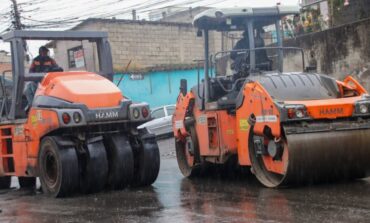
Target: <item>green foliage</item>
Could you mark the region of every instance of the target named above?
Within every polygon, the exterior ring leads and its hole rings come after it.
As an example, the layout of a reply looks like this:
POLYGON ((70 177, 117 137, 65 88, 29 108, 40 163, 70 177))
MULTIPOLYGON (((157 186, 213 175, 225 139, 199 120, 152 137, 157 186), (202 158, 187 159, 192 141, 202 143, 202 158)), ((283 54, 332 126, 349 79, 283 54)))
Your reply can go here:
POLYGON ((337 17, 340 13, 342 10, 344 6, 344 0, 329 0, 329 6, 330 4, 333 10, 333 12, 332 12, 334 17, 337 17))

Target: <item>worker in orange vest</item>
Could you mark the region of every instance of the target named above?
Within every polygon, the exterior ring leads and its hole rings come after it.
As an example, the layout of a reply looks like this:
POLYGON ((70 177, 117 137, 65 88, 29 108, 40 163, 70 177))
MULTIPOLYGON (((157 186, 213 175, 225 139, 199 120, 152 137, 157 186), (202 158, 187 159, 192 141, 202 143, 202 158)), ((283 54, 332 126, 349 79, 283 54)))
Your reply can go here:
POLYGON ((32 62, 31 66, 29 70, 30 73, 43 73, 45 72, 56 71, 55 68, 59 68, 60 69, 54 59, 52 59, 49 55, 49 50, 47 47, 43 46, 42 45, 39 49, 39 54, 32 62))

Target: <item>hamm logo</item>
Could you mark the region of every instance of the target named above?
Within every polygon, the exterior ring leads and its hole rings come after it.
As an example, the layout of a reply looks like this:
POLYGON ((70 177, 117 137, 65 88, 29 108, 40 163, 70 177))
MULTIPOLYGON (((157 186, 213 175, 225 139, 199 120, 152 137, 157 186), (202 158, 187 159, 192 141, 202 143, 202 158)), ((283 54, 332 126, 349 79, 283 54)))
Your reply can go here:
POLYGON ((107 119, 118 118, 118 111, 101 111, 103 112, 98 112, 95 114, 95 118, 98 119, 107 119))
POLYGON ((344 109, 342 108, 323 108, 319 110, 319 114, 322 115, 337 115, 344 114, 344 109))

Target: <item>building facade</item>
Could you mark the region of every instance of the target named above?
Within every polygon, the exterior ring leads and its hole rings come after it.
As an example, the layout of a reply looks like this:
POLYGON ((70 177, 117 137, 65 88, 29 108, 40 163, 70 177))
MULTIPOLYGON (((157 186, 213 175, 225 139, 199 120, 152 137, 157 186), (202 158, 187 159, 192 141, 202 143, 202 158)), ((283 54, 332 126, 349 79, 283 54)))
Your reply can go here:
POLYGON ((10 72, 12 69, 11 61, 11 57, 9 53, 9 52, 1 50, 0 53, 0 75, 4 74, 3 73, 7 76, 10 77, 10 72))
MULTIPOLYGON (((370 88, 370 18, 360 21, 331 28, 327 30, 300 36, 294 39, 289 39, 284 42, 284 46, 289 46, 303 48, 307 63, 311 59, 315 59, 319 73, 323 73, 334 77, 342 81, 347 75, 351 75, 361 82, 369 92, 370 88), (308 58, 311 54, 315 58, 308 58)), ((291 63, 295 61, 297 65, 302 58, 300 53, 295 54, 287 54, 285 60, 291 63)), ((290 66, 285 68, 292 69, 290 66)))
POLYGON ((351 23, 365 19, 370 17, 370 0, 302 0, 301 3, 302 9, 301 18, 303 26, 308 26, 310 31, 321 31, 333 27, 351 23))
MULTIPOLYGON (((165 70, 186 69, 193 68, 196 60, 203 59, 203 38, 196 35, 196 30, 190 23, 184 23, 143 21, 102 19, 88 19, 77 26, 72 30, 104 31, 108 32, 110 44, 111 44, 114 68, 115 72, 146 72, 154 70, 165 70), (130 60, 131 62, 129 69, 125 69, 130 60)), ((58 41, 51 44, 54 49, 55 58, 59 65, 65 69, 72 70, 84 67, 88 70, 95 71, 97 64, 96 46, 88 42, 74 42, 58 41), (75 56, 81 54, 78 49, 83 49, 82 53, 84 60, 79 63, 80 67, 74 64, 75 56)), ((221 50, 221 40, 222 38, 220 33, 211 33, 210 49, 211 53, 221 50)))

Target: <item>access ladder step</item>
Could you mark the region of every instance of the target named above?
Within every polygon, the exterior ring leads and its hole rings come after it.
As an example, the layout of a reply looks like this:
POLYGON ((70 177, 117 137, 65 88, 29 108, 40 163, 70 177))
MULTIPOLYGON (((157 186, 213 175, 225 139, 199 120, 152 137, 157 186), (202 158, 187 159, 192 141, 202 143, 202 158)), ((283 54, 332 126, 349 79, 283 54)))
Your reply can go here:
POLYGON ((12 139, 12 136, 1 136, 0 138, 3 139, 12 139))
POLYGON ((15 176, 16 173, 14 172, 5 172, 4 175, 7 176, 15 176))
POLYGON ((12 154, 2 154, 4 155, 0 155, 1 158, 12 158, 15 156, 12 154))

